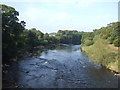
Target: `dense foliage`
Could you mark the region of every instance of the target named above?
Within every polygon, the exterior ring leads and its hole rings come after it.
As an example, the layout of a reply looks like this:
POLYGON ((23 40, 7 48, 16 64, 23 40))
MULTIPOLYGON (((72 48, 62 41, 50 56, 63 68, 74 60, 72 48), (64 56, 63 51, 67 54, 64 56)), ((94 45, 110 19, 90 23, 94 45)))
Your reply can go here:
POLYGON ((99 37, 101 38, 108 41, 109 44, 112 44, 117 47, 120 47, 120 38, 119 33, 120 35, 120 31, 119 27, 120 29, 119 25, 120 27, 120 22, 114 22, 109 24, 105 27, 101 27, 103 28, 93 30, 93 32, 84 32, 83 36, 82 37, 82 44, 89 46, 93 44, 94 44, 94 40, 92 39, 96 39, 93 37, 97 36, 101 36, 99 37))
POLYGON ((23 21, 20 22, 17 16, 19 16, 19 12, 17 11, 12 7, 0 4, 0 7, 2 15, 2 53, 3 63, 8 60, 17 56, 18 56, 19 52, 24 49, 32 51, 34 47, 41 46, 49 46, 55 44, 80 44, 81 42, 82 32, 79 32, 75 30, 60 30, 56 33, 52 33, 52 34, 45 33, 45 34, 35 28, 29 29, 25 29, 25 22, 23 21))
POLYGON ((82 37, 82 41, 81 39, 83 45, 89 46, 93 44, 94 42, 93 43, 94 33, 92 32, 84 32, 82 37))
POLYGON ((75 30, 69 31, 71 30, 66 30, 62 31, 64 30, 59 30, 56 35, 57 40, 58 38, 59 43, 70 44, 81 44, 82 33, 84 32, 79 32, 75 30))
POLYGON ((118 67, 119 63, 117 62, 120 60, 119 56, 120 58, 120 53, 118 47, 120 47, 120 35, 119 37, 120 31, 120 27, 119 29, 120 22, 116 22, 108 24, 106 27, 99 28, 101 29, 96 29, 92 32, 84 32, 82 39, 82 50, 85 51, 85 52, 89 58, 91 58, 94 62, 98 64, 102 64, 102 65, 107 67, 108 68, 118 72, 119 70, 120 72, 120 67, 118 67))
POLYGON ((12 55, 16 55, 18 50, 20 49, 20 45, 22 44, 21 40, 22 36, 21 38, 21 33, 22 33, 24 29, 25 23, 24 21, 19 22, 19 19, 16 17, 20 14, 13 8, 5 5, 0 5, 0 7, 2 15, 2 51, 3 59, 8 58, 10 58, 14 56, 12 55))

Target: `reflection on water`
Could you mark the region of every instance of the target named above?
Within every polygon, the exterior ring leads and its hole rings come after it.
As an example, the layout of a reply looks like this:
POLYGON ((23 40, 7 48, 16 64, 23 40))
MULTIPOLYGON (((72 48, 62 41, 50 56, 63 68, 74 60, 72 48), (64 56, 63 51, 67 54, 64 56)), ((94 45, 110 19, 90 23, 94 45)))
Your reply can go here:
MULTIPOLYGON (((53 50, 42 51, 41 56, 29 58, 26 58, 18 62, 19 69, 17 70, 18 72, 18 82, 14 82, 17 83, 17 86, 27 88, 117 88, 118 86, 118 79, 115 77, 114 77, 112 73, 106 69, 98 65, 96 65, 89 61, 89 59, 83 55, 83 54, 80 50, 80 45, 67 45, 63 46, 59 46, 53 50)), ((13 69, 9 69, 13 72, 16 72, 11 70, 13 69)))

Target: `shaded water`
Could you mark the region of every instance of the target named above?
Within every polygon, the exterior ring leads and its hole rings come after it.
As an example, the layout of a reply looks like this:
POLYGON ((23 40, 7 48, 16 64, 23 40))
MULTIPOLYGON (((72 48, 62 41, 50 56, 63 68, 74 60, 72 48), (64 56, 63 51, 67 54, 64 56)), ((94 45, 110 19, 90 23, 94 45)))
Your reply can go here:
MULTIPOLYGON (((80 50, 80 45, 65 45, 65 47, 59 47, 53 50, 42 51, 41 56, 36 57, 26 58, 18 62, 17 66, 19 67, 15 70, 9 69, 9 71, 13 72, 12 75, 13 76, 8 78, 14 78, 13 81, 15 78, 15 83, 16 87, 31 88, 117 88, 118 86, 118 80, 111 72, 104 68, 98 65, 93 64, 87 57, 83 55, 83 54, 80 50)), ((7 85, 7 86, 11 87, 8 85, 7 85)))

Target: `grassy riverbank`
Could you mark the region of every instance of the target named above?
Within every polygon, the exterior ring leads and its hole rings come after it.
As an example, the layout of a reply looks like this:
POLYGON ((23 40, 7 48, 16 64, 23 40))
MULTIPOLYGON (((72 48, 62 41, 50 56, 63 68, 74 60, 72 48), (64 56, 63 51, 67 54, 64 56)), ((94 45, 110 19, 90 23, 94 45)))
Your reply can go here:
POLYGON ((83 45, 82 46, 83 53, 84 51, 86 55, 91 58, 94 63, 99 64, 100 64, 111 70, 116 72, 120 72, 120 67, 117 66, 119 66, 118 63, 119 65, 118 61, 120 60, 120 52, 117 52, 119 51, 115 49, 113 50, 108 43, 107 41, 108 40, 102 39, 98 36, 97 35, 94 39, 94 44, 89 46, 83 45))

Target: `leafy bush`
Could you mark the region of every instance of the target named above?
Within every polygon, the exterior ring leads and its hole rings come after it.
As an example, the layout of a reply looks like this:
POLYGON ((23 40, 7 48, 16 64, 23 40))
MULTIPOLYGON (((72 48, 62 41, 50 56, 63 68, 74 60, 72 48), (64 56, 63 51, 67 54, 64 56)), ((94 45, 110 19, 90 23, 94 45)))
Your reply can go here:
POLYGON ((86 40, 85 43, 86 46, 89 46, 94 44, 95 43, 91 40, 86 40))
POLYGON ((102 36, 103 39, 107 39, 110 35, 111 34, 107 33, 102 36))
POLYGON ((109 44, 113 44, 113 42, 114 40, 110 37, 107 39, 109 44))
POLYGON ((115 45, 113 46, 120 47, 120 40, 116 39, 115 39, 113 43, 115 45))

